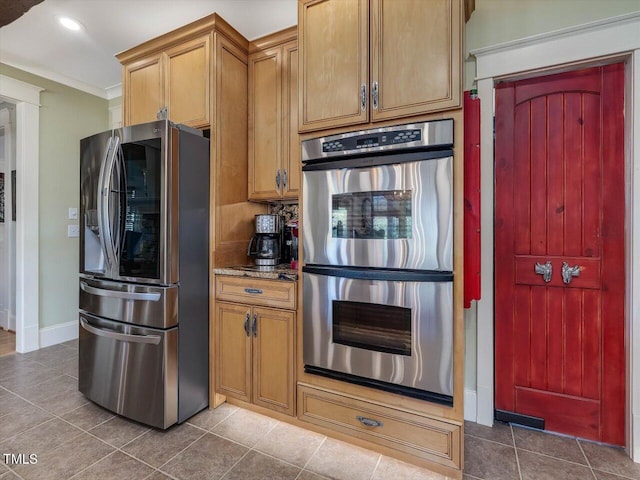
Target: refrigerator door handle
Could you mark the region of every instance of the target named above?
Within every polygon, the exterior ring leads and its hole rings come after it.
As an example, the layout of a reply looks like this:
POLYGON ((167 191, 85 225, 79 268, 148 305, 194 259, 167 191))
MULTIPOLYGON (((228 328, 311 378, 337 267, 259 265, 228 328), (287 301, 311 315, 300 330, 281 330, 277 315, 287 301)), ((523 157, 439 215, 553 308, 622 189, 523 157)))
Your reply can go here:
POLYGON ((80 288, 87 293, 104 297, 108 297, 129 300, 139 300, 156 302, 160 300, 161 294, 157 293, 124 292, 120 291, 104 289, 93 287, 84 282, 80 281, 80 288))
POLYGON ((80 321, 81 326, 87 331, 95 335, 121 341, 136 343, 152 344, 157 345, 160 343, 161 339, 160 335, 136 335, 121 333, 110 329, 98 328, 88 323, 86 319, 81 316, 80 321))
POLYGON ((104 227, 103 234, 107 252, 108 262, 112 268, 117 268, 116 261, 116 257, 113 234, 110 223, 111 213, 110 208, 111 182, 115 165, 115 161, 119 151, 119 137, 113 137, 113 143, 111 151, 111 155, 107 155, 105 169, 101 186, 101 193, 99 199, 99 209, 102 203, 101 213, 102 212, 101 223, 104 227))
POLYGON ((105 218, 104 205, 102 199, 105 180, 105 172, 108 158, 112 148, 113 137, 109 137, 107 142, 105 156, 100 166, 98 182, 97 201, 97 213, 98 217, 100 246, 108 269, 110 269, 110 263, 111 259, 108 256, 107 245, 105 238, 105 232, 108 227, 105 223, 105 218))

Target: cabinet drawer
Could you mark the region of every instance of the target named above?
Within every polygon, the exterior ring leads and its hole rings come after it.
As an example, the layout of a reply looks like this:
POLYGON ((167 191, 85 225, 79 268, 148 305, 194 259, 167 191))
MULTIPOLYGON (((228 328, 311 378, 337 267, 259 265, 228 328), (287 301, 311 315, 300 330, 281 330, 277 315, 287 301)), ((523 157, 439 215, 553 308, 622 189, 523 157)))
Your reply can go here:
POLYGON ((416 456, 450 467, 459 469, 461 456, 460 447, 461 426, 393 408, 310 386, 298 384, 298 415, 299 419, 416 456))
POLYGON ((274 307, 295 310, 296 308, 296 282, 273 280, 269 280, 244 277, 222 276, 216 276, 215 284, 216 288, 216 299, 249 304, 253 305, 274 307))

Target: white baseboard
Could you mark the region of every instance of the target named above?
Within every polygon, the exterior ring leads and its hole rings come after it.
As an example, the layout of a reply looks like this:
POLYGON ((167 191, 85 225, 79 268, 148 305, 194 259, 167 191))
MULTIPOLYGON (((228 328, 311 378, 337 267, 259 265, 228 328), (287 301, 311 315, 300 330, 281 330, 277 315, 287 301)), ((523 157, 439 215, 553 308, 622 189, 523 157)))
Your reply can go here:
POLYGON ((0 311, 0 327, 1 327, 6 330, 9 328, 9 314, 8 310, 4 309, 3 309, 1 310, 0 311))
POLYGON ((78 321, 73 321, 48 327, 40 328, 39 332, 40 348, 44 348, 50 346, 61 343, 78 338, 78 321))
POLYGON ((29 326, 24 326, 22 330, 22 336, 16 329, 16 352, 21 353, 27 353, 39 349, 39 332, 38 325, 31 325, 29 326))
POLYGON ((640 438, 636 438, 640 436, 640 415, 634 414, 632 417, 632 443, 631 448, 628 449, 627 452, 633 461, 640 464, 640 438))
POLYGON ((466 421, 477 422, 477 392, 469 389, 464 389, 464 420, 466 421))

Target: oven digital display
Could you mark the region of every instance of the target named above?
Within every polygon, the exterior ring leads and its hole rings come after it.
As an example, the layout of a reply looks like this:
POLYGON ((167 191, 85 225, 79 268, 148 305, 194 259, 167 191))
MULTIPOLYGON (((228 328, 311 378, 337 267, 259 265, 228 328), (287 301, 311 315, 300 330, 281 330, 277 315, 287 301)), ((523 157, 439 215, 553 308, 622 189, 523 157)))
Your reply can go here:
POLYGON ((357 239, 412 239, 412 190, 387 190, 336 194, 332 196, 332 238, 357 239))
POLYGON ((378 137, 367 137, 365 138, 358 138, 356 142, 356 147, 359 148, 366 148, 370 147, 377 146, 379 145, 379 141, 378 137))

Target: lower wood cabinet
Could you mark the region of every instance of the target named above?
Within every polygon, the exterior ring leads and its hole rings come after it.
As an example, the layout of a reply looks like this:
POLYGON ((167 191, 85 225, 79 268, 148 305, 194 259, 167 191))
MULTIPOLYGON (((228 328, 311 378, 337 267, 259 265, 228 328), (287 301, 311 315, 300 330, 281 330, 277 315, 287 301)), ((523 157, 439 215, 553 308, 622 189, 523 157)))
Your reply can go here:
POLYGON ((336 392, 304 384, 298 384, 298 419, 328 428, 355 437, 437 463, 449 468, 461 469, 461 425, 422 415, 415 412, 395 408, 336 392))
MULTIPOLYGON (((295 311, 224 301, 216 301, 215 314, 215 383, 216 393, 232 397, 283 413, 291 415, 295 415, 295 382, 294 371, 295 311)), ((251 287, 245 287, 250 292, 261 291, 269 296, 269 285, 251 280, 251 287)), ((226 277, 233 280, 223 282, 228 288, 230 283, 242 282, 242 278, 226 277)), ((283 282, 272 281, 277 291, 278 284, 283 282)))

